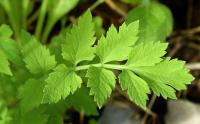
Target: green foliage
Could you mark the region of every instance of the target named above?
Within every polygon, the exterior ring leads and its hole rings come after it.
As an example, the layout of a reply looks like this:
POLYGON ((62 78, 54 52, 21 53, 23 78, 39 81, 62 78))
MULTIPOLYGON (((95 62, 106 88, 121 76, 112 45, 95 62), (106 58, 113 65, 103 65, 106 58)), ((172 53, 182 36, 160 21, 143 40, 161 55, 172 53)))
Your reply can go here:
MULTIPOLYGON (((22 28, 26 29, 27 24, 26 21, 27 18, 31 11, 32 11, 33 7, 33 1, 31 0, 20 0, 22 1, 14 0, 1 0, 0 3, 0 7, 1 5, 4 11, 5 11, 7 16, 8 16, 9 23, 10 23, 15 32, 15 34, 18 38, 19 37, 19 33, 22 28)), ((6 23, 5 21, 4 23, 6 23)))
POLYGON ((167 36, 171 33, 173 25, 173 22, 172 15, 169 9, 165 6, 157 2, 149 2, 151 3, 143 4, 134 9, 129 12, 127 17, 126 18, 126 23, 129 24, 134 21, 139 20, 140 22, 140 26, 139 31, 140 29, 139 37, 139 41, 137 42, 142 42, 161 41, 165 41, 166 36, 167 36))
MULTIPOLYGON (((0 124, 8 122, 12 124, 60 124, 67 109, 72 108, 86 115, 98 115, 97 106, 101 108, 106 102, 115 88, 116 80, 119 79, 119 83, 123 91, 127 94, 131 101, 135 102, 139 106, 145 109, 149 94, 153 91, 157 96, 161 96, 166 99, 169 98, 176 99, 176 90, 180 91, 186 89, 186 85, 190 84, 194 78, 184 66, 184 62, 180 60, 163 57, 166 53, 168 43, 156 42, 159 40, 163 40, 170 31, 169 25, 163 22, 163 14, 160 18, 158 23, 153 19, 158 18, 159 14, 151 17, 145 15, 144 17, 147 22, 142 21, 133 21, 134 19, 127 23, 123 23, 117 30, 112 24, 105 36, 103 34, 99 40, 95 36, 95 24, 90 11, 88 10, 78 19, 77 24, 74 24, 71 29, 53 39, 49 46, 43 46, 35 37, 23 31, 19 34, 20 38, 16 42, 11 38, 12 32, 8 26, 2 25, 0 29, 0 89, 10 90, 15 89, 15 93, 11 93, 13 100, 7 100, 4 96, 5 93, 0 92, 1 100, 5 101, 5 105, 0 105, 0 124), (141 41, 142 37, 149 42, 136 43, 138 39, 141 41), (159 32, 160 26, 164 33, 161 38, 159 32), (115 69, 119 71, 119 75, 114 73, 115 69), (17 91, 20 92, 15 96, 17 91), (154 24, 154 28, 150 27, 154 24), (168 27, 161 27, 164 25, 168 27)), ((152 3, 147 5, 139 7, 138 17, 141 17, 142 12, 141 8, 145 8, 145 12, 155 11, 160 13, 160 5, 156 3, 152 3)), ((57 15, 57 19, 64 14, 64 12, 57 15)), ((64 8, 56 8, 58 12, 64 8)))
POLYGON ((66 100, 68 104, 68 106, 71 106, 77 110, 77 111, 82 112, 86 115, 98 115, 97 109, 96 108, 96 104, 93 99, 92 96, 88 95, 89 93, 89 89, 84 86, 83 86, 77 90, 74 94, 69 96, 66 100))
POLYGON ((131 100, 135 102, 138 106, 139 105, 144 108, 146 107, 146 102, 148 98, 147 94, 150 93, 149 87, 148 86, 146 82, 135 74, 134 73, 134 72, 127 70, 123 70, 119 77, 120 78, 121 86, 123 90, 127 90, 127 93, 131 100))
POLYGON ((4 53, 0 50, 0 56, 1 60, 0 67, 0 73, 9 74, 7 75, 12 75, 12 73, 9 67, 9 63, 4 53))
POLYGON ((87 73, 87 77, 89 78, 88 83, 88 87, 90 87, 91 88, 90 93, 92 95, 94 95, 94 100, 98 103, 96 104, 100 107, 102 107, 105 102, 107 99, 111 94, 111 93, 115 86, 115 76, 112 71, 106 69, 99 67, 101 68, 95 67, 90 67, 87 73))
POLYGON ((101 62, 101 63, 105 63, 113 61, 119 61, 126 60, 127 58, 127 56, 131 50, 131 46, 133 46, 137 40, 138 29, 139 23, 140 22, 136 21, 127 26, 124 22, 121 27, 120 25, 119 32, 117 30, 113 25, 110 27, 107 33, 106 38, 103 36, 100 38, 99 43, 96 48, 96 53, 99 58, 100 58, 101 62), (132 37, 129 37, 130 36, 132 37), (122 51, 124 52, 121 52, 122 51))
POLYGON ((43 40, 46 40, 49 34, 53 27, 59 19, 60 19, 76 6, 79 1, 79 0, 47 0, 43 0, 42 3, 40 10, 40 12, 37 27, 35 33, 37 38, 39 39, 40 37, 40 33, 42 32, 42 28, 46 13, 48 16, 46 24, 44 29, 44 33, 42 37, 43 40))
POLYGON ((43 99, 43 95, 44 83, 39 80, 34 79, 30 79, 24 84, 23 88, 20 93, 20 96, 22 100, 21 101, 21 105, 22 111, 26 112, 33 109, 34 108, 38 107, 41 103, 43 99))
POLYGON ((62 98, 65 99, 70 93, 74 93, 77 89, 81 87, 82 80, 81 79, 72 69, 68 68, 65 65, 61 64, 63 65, 58 65, 54 70, 49 76, 46 81, 47 83, 44 89, 44 102, 50 102, 48 103, 57 102, 62 98))
POLYGON ((95 43, 94 30, 94 25, 92 21, 92 16, 90 12, 88 11, 78 20, 78 24, 73 26, 73 27, 66 35, 66 40, 64 44, 62 46, 62 54, 64 59, 72 64, 76 65, 80 62, 84 60, 92 60, 92 59, 94 56, 94 47, 91 46, 95 43))
POLYGON ((1 100, 0 101, 0 124, 9 124, 11 120, 11 118, 9 114, 8 109, 5 103, 1 100))

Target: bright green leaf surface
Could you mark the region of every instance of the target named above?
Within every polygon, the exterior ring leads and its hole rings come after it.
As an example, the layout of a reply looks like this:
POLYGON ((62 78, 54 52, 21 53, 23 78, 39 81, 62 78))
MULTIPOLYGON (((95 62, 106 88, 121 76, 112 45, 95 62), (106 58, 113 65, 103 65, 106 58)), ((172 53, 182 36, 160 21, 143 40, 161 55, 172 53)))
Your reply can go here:
POLYGON ((133 46, 137 40, 137 38, 139 23, 140 22, 136 21, 128 25, 125 24, 125 23, 120 26, 119 31, 118 33, 117 29, 112 25, 107 32, 106 39, 103 35, 100 39, 96 48, 96 53, 99 57, 102 63, 105 63, 113 61, 121 61, 127 59, 127 56, 131 50, 131 46, 133 46))
POLYGON ((115 78, 116 78, 112 71, 104 69, 105 68, 90 67, 87 73, 87 77, 89 78, 88 83, 88 87, 90 87, 90 95, 94 95, 94 100, 98 103, 96 104, 100 107, 102 107, 104 103, 105 103, 107 99, 111 94, 111 93, 115 86, 115 78))
POLYGON ((139 67, 135 68, 134 71, 136 73, 144 79, 145 79, 148 84, 153 91, 154 91, 156 95, 160 96, 160 94, 165 98, 169 97, 170 98, 176 98, 174 89, 178 90, 182 90, 186 89, 186 85, 192 83, 190 82, 194 79, 192 75, 188 73, 189 71, 185 68, 184 67, 184 63, 185 62, 174 59, 170 60, 171 59, 168 59, 164 60, 160 63, 156 64, 155 66, 139 67))
POLYGON ((22 66, 23 65, 23 61, 22 61, 21 57, 20 53, 21 54, 18 47, 16 42, 11 39, 3 37, 0 37, 0 48, 5 54, 8 59, 12 62, 18 66, 22 66))
POLYGON ((65 42, 62 46, 62 53, 63 57, 66 61, 70 62, 75 65, 84 60, 91 60, 94 56, 94 49, 95 48, 91 47, 94 43, 95 41, 93 27, 94 29, 94 25, 92 22, 92 16, 89 10, 83 16, 79 18, 78 23, 77 25, 73 25, 73 27, 69 33, 67 33, 65 42))
POLYGON ((127 61, 127 66, 129 66, 129 67, 134 69, 135 67, 142 66, 151 66, 155 64, 160 62, 161 61, 163 56, 166 52, 167 51, 165 51, 168 45, 167 43, 153 42, 146 42, 148 43, 143 43, 139 44, 134 47, 129 55, 128 62, 127 61))
POLYGON ((57 66, 54 70, 49 76, 46 81, 47 82, 44 91, 44 102, 52 103, 53 102, 55 103, 62 99, 64 99, 71 93, 73 94, 77 89, 81 87, 82 80, 81 79, 74 71, 62 64, 62 65, 57 66))
POLYGON ((28 42, 23 48, 22 50, 24 57, 24 62, 26 63, 26 67, 28 68, 30 72, 34 74, 41 73, 45 73, 50 70, 54 68, 56 64, 55 58, 54 55, 51 55, 49 49, 48 49, 44 46, 42 45, 34 39, 33 40, 32 42, 28 42))
POLYGON ((0 37, 7 37, 7 38, 11 37, 11 36, 13 33, 9 26, 8 25, 4 25, 4 24, 0 26, 0 37))
POLYGON ((149 88, 147 84, 144 80, 137 76, 132 72, 128 70, 123 70, 119 77, 120 79, 120 84, 123 90, 127 90, 127 93, 130 99, 131 100, 133 101, 138 105, 143 108, 146 108, 146 102, 148 99, 148 98, 147 94, 151 92, 150 91, 149 88))

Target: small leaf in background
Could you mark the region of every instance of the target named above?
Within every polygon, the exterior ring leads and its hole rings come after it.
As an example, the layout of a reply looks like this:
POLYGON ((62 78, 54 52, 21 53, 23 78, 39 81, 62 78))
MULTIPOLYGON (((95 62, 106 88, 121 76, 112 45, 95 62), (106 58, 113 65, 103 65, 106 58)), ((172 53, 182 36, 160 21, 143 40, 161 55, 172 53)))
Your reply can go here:
POLYGON ((100 38, 102 34, 103 35, 105 32, 105 31, 103 27, 103 23, 101 18, 97 16, 93 18, 93 19, 95 26, 94 25, 95 35, 99 38, 100 38))
POLYGON ((13 119, 11 124, 47 124, 47 122, 49 117, 50 116, 44 113, 44 109, 38 108, 39 109, 35 109, 31 111, 30 111, 25 114, 20 113, 19 111, 15 110, 16 111, 16 115, 14 119, 13 119))
POLYGON ((113 72, 109 70, 103 68, 91 67, 90 67, 87 73, 88 81, 88 86, 90 89, 90 95, 94 95, 94 99, 97 103, 98 107, 102 107, 103 105, 111 94, 111 93, 115 86, 115 80, 116 78, 113 72))
POLYGON ((66 100, 67 104, 71 106, 77 110, 78 112, 82 112, 86 115, 90 116, 94 116, 98 115, 97 107, 96 104, 93 99, 92 96, 88 95, 89 93, 89 89, 84 86, 81 87, 81 88, 77 90, 74 94, 69 96, 66 100))
POLYGON ((69 68, 62 64, 60 65, 58 65, 54 70, 54 72, 50 73, 49 77, 47 78, 46 83, 44 90, 44 103, 55 103, 62 99, 64 99, 72 93, 73 94, 77 89, 81 87, 82 80, 81 79, 73 70, 69 68))
POLYGON ((127 26, 124 22, 121 27, 120 25, 119 32, 117 30, 114 26, 114 25, 111 26, 108 31, 106 37, 102 36, 98 42, 98 44, 96 48, 96 53, 97 55, 100 59, 102 63, 105 63, 113 61, 121 61, 127 59, 128 56, 127 56, 131 50, 131 46, 133 46, 137 40, 139 38, 137 37, 138 31, 139 23, 140 22, 136 21, 132 23, 131 23, 128 25, 127 26))
POLYGON ((37 107, 41 104, 43 97, 44 82, 43 82, 39 80, 34 79, 30 79, 24 84, 23 88, 20 93, 20 96, 22 100, 21 101, 21 106, 22 112, 27 112, 37 107))
POLYGON ((50 53, 49 49, 44 46, 38 42, 37 43, 36 39, 33 38, 28 40, 31 40, 23 46, 22 51, 24 59, 25 64, 26 62, 26 67, 28 68, 31 73, 36 74, 41 73, 43 74, 54 68, 56 65, 55 56, 50 54, 50 53))
POLYGON ((155 2, 151 2, 151 3, 141 5, 136 8, 135 8, 129 12, 127 17, 126 18, 126 23, 128 24, 134 21, 139 20, 140 22, 140 26, 139 30, 140 30, 138 43, 139 42, 160 41, 162 42, 165 41, 166 37, 172 32, 173 22, 172 15, 169 9, 165 6, 159 3, 155 2))
POLYGON ((52 38, 50 43, 48 47, 51 53, 54 53, 55 57, 57 62, 61 64, 61 62, 62 64, 64 60, 61 54, 62 53, 62 49, 61 44, 63 44, 65 40, 65 37, 61 34, 52 38))
POLYGON ((84 60, 92 60, 94 56, 94 47, 91 46, 95 43, 94 30, 94 25, 92 21, 92 16, 90 11, 89 10, 85 12, 83 16, 82 16, 78 19, 78 23, 77 25, 73 25, 72 29, 67 33, 65 42, 63 43, 62 48, 62 54, 64 59, 69 62, 75 65, 84 60))
POLYGON ((14 40, 2 37, 0 37, 0 48, 5 54, 10 61, 14 64, 20 67, 23 66, 24 63, 23 62, 21 59, 21 54, 16 42, 14 40))
POLYGON ((11 37, 13 33, 9 26, 5 25, 2 25, 0 28, 0 48, 4 53, 8 59, 8 60, 12 62, 16 65, 21 67, 23 64, 23 60, 22 62, 21 57, 19 49, 16 42, 9 37, 11 37))
POLYGON ((11 29, 8 25, 3 24, 3 25, 0 26, 0 37, 4 37, 8 38, 12 36, 13 33, 11 29))
POLYGON ((12 73, 9 66, 10 66, 10 65, 7 59, 5 53, 4 55, 3 50, 2 52, 0 48, 0 73, 7 74, 8 75, 12 75, 12 73))
POLYGON ((0 99, 0 124, 10 124, 10 123, 12 119, 11 115, 10 117, 8 110, 9 111, 5 103, 0 99))

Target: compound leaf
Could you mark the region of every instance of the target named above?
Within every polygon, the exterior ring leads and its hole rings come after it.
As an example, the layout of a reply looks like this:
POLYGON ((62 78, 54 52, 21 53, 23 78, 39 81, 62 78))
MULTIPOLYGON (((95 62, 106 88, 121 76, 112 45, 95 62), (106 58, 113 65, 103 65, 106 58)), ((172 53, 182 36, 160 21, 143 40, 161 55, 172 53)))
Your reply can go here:
POLYGON ((77 89, 81 87, 82 80, 81 79, 73 70, 69 68, 62 64, 60 66, 59 64, 49 76, 46 81, 46 85, 44 89, 44 102, 53 103, 55 103, 62 99, 65 99, 70 93, 74 93, 77 89))
POLYGON ((90 95, 94 95, 94 100, 98 103, 96 104, 100 107, 102 107, 102 106, 110 95, 111 95, 111 93, 115 86, 115 78, 116 78, 112 71, 102 68, 92 67, 90 67, 87 73, 87 76, 89 80, 88 81, 88 87, 90 87, 90 95))
POLYGON ((127 57, 129 53, 131 50, 131 46, 133 46, 137 40, 137 36, 138 32, 139 22, 137 21, 134 22, 127 25, 125 23, 120 26, 119 31, 118 33, 117 29, 112 25, 108 30, 106 38, 103 35, 100 39, 98 44, 96 48, 96 53, 99 57, 102 63, 105 63, 113 61, 121 61, 127 59, 127 57))

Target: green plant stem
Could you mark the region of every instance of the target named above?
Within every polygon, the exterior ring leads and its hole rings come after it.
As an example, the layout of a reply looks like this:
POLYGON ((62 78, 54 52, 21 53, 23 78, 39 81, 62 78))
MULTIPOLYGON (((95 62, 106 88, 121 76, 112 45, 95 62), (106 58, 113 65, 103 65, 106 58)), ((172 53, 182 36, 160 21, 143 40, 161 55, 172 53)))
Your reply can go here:
POLYGON ((98 6, 104 2, 104 0, 98 0, 90 6, 90 10, 93 10, 98 6))
POLYGON ((55 18, 51 19, 48 19, 48 20, 44 29, 44 32, 42 38, 42 42, 45 43, 47 42, 47 39, 51 31, 57 20, 58 19, 52 20, 55 18))
POLYGON ((40 9, 36 10, 36 12, 28 19, 27 24, 28 25, 29 25, 34 22, 37 18, 39 14, 40 11, 38 10, 40 9))
POLYGON ((77 71, 89 69, 89 67, 93 66, 94 67, 101 67, 109 69, 119 70, 128 69, 126 65, 122 65, 112 64, 106 64, 96 63, 98 64, 94 64, 86 65, 78 66, 74 69, 77 71))
POLYGON ((40 39, 40 37, 43 25, 46 13, 47 9, 48 0, 44 0, 42 3, 42 6, 41 6, 38 20, 35 32, 35 35, 37 39, 40 39))

